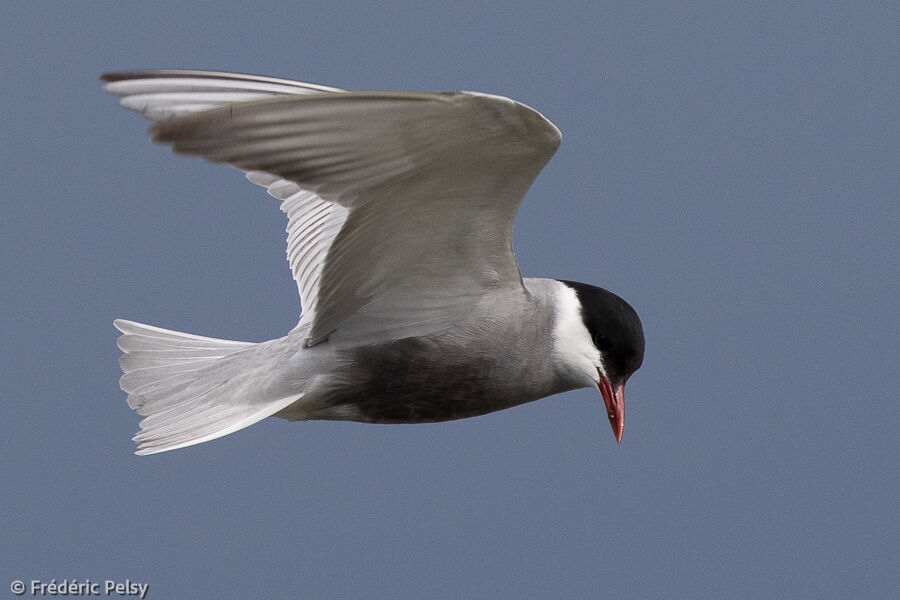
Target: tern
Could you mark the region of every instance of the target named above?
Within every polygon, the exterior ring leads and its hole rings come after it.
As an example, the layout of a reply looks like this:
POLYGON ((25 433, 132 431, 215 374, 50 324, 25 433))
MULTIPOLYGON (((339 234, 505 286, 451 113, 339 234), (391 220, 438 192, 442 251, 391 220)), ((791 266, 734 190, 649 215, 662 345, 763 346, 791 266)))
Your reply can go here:
POLYGON ((298 288, 302 310, 298 324, 284 337, 259 343, 223 340, 173 331, 126 320, 116 320, 123 375, 119 381, 130 407, 144 417, 136 434, 137 454, 152 454, 213 440, 271 416, 292 420, 345 420, 369 423, 422 423, 461 419, 500 410, 584 386, 600 390, 617 443, 623 435, 625 382, 642 364, 645 344, 641 321, 632 307, 617 295, 586 283, 521 276, 512 247, 513 220, 526 191, 560 145, 561 132, 538 111, 505 97, 469 92, 351 91, 275 78, 206 71, 151 70, 103 74, 106 91, 119 96, 121 104, 151 120, 152 140, 170 145, 174 152, 234 166, 278 200, 287 216, 287 257, 298 288))

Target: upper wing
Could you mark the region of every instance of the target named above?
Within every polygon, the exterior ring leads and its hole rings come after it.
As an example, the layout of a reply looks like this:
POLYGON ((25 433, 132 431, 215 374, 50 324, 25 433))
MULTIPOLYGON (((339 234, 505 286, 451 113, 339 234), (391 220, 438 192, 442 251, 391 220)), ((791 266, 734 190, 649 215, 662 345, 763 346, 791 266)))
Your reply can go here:
POLYGON ((486 289, 496 286, 522 286, 511 245, 512 221, 523 194, 559 144, 559 131, 536 111, 505 98, 476 94, 439 94, 388 92, 354 92, 272 78, 194 71, 142 71, 104 75, 108 91, 122 96, 122 104, 161 124, 153 130, 156 140, 173 142, 174 150, 236 165, 281 201, 288 218, 288 255, 304 308, 300 325, 311 321, 310 344, 322 340, 340 326, 333 339, 397 335, 435 330, 463 317, 486 289))
POLYGON ((506 98, 470 93, 339 92, 326 94, 285 95, 236 103, 163 121, 152 128, 154 140, 171 144, 175 152, 200 156, 248 171, 261 171, 293 183, 349 211, 325 256, 317 292, 316 311, 308 341, 313 344, 331 336, 332 340, 396 337, 440 329, 466 316, 485 291, 500 287, 523 288, 510 242, 514 215, 528 187, 558 147, 560 132, 538 112, 506 98))
MULTIPOLYGON (((106 90, 121 97, 120 103, 125 107, 138 112, 150 120, 159 121, 220 107, 229 104, 287 95, 341 92, 335 88, 271 78, 215 72, 166 70, 113 73, 103 75, 106 90)), ((246 173, 249 180, 266 188, 271 195, 282 201, 281 208, 288 216, 287 256, 300 294, 302 310, 300 325, 311 322, 314 316, 322 263, 334 237, 345 219, 348 210, 334 203, 323 201, 313 193, 301 189, 297 184, 263 172, 254 171, 246 173)))

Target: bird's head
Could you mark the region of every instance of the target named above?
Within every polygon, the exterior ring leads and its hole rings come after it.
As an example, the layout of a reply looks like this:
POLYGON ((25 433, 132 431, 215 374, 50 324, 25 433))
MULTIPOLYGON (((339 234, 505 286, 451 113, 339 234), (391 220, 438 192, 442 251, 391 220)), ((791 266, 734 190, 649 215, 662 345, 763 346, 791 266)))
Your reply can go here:
POLYGON ((624 428, 624 393, 626 380, 642 365, 645 343, 641 321, 632 307, 618 296, 604 289, 579 282, 561 281, 573 293, 563 294, 563 304, 557 324, 557 339, 568 345, 567 353, 572 367, 577 370, 585 385, 589 385, 588 380, 601 391, 607 411, 607 415, 617 441, 621 441, 624 428))

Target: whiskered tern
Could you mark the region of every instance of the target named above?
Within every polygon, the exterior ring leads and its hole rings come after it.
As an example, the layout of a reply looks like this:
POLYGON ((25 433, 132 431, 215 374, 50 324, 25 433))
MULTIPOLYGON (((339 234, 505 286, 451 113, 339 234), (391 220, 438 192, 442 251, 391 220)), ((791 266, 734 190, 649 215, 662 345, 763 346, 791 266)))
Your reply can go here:
POLYGON ((152 140, 170 145, 175 152, 234 166, 280 201, 288 220, 287 256, 299 291, 302 310, 298 325, 284 337, 260 343, 219 340, 117 319, 123 387, 131 407, 144 417, 134 438, 140 454, 152 454, 215 439, 271 416, 292 420, 346 420, 373 423, 420 423, 459 419, 492 412, 572 389, 592 387, 600 391, 617 442, 624 431, 624 385, 643 361, 644 339, 640 318, 624 300, 604 289, 582 283, 520 276, 511 241, 514 218, 523 196, 560 144, 560 131, 539 112, 505 97, 471 92, 437 93, 382 91, 351 91, 273 78, 204 71, 156 70, 104 74, 105 90, 121 97, 121 104, 152 120, 152 140))

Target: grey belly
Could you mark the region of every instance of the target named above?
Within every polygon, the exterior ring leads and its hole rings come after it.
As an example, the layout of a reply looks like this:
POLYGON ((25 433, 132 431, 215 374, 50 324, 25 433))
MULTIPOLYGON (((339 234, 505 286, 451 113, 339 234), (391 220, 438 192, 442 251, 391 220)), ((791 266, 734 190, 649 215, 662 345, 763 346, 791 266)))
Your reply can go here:
POLYGON ((457 348, 428 338, 408 338, 387 344, 352 350, 341 361, 333 383, 312 418, 325 419, 356 420, 373 423, 418 423, 444 421, 480 415, 537 399, 534 387, 526 384, 531 374, 526 365, 509 370, 509 357, 493 352, 457 348))

